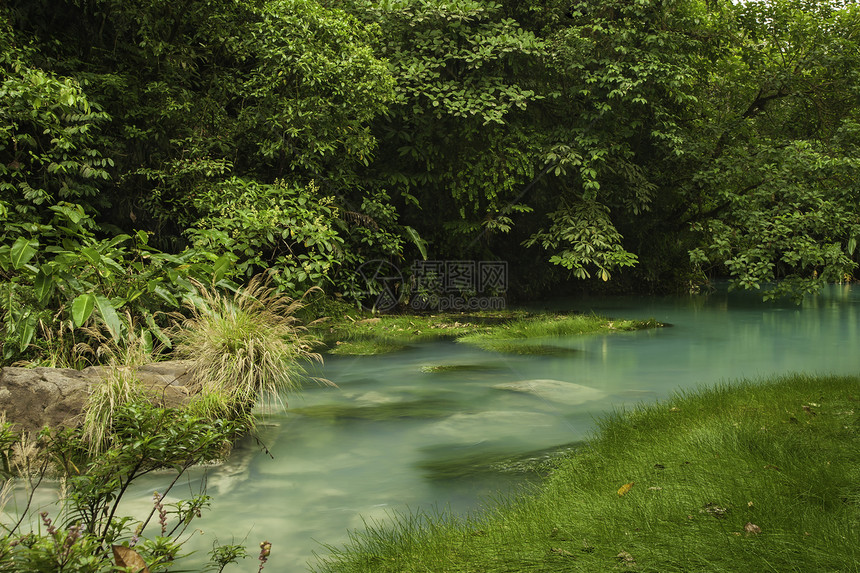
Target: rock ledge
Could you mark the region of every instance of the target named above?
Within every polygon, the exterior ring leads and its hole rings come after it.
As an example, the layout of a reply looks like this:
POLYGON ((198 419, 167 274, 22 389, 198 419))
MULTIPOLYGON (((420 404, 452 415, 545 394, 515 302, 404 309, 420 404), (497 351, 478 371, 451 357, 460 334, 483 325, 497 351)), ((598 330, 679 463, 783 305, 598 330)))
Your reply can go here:
MULTIPOLYGON (((31 368, 8 367, 0 369, 0 415, 5 413, 7 421, 14 423, 18 431, 37 432, 46 426, 53 427, 66 427, 76 425, 92 387, 106 376, 109 367, 99 366, 80 370, 42 367, 31 368)), ((146 365, 135 369, 138 378, 154 402, 165 407, 173 407, 186 403, 189 395, 187 388, 190 378, 188 371, 191 361, 170 361, 146 365)))

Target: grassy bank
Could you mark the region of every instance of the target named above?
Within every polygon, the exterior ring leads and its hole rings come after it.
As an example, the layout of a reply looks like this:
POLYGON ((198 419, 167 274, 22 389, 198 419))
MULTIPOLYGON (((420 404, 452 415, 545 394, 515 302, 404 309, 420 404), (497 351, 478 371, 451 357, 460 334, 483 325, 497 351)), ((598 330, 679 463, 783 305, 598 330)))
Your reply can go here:
POLYGON ((538 491, 504 502, 470 520, 406 517, 395 527, 379 527, 356 533, 351 544, 316 566, 317 572, 441 572, 602 571, 803 571, 860 571, 860 377, 811 377, 798 375, 760 383, 744 382, 681 395, 664 403, 606 417, 589 445, 561 461, 538 491))
POLYGON ((556 348, 544 340, 539 344, 529 343, 536 340, 572 335, 631 330, 661 326, 655 321, 615 320, 595 315, 547 313, 529 313, 518 309, 476 313, 443 313, 431 315, 388 315, 377 317, 369 317, 346 315, 316 329, 316 334, 328 344, 330 353, 344 355, 372 355, 401 350, 415 343, 447 339, 475 345, 490 351, 526 354, 549 354, 556 348))

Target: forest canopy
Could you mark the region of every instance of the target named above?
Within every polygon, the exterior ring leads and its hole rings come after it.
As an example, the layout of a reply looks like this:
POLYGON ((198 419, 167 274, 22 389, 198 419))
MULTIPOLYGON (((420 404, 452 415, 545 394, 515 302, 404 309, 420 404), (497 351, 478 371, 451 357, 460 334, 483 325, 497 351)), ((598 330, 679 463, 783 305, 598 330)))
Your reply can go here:
POLYGON ((0 7, 0 216, 4 220, 0 256, 6 362, 26 355, 34 345, 62 344, 97 316, 115 339, 137 325, 154 339, 163 339, 163 313, 177 307, 196 281, 237 286, 258 272, 269 272, 278 288, 296 295, 315 285, 348 300, 362 289, 355 271, 368 261, 386 261, 406 271, 416 259, 506 261, 510 270, 509 296, 525 298, 597 288, 628 292, 690 291, 719 276, 769 297, 811 294, 828 282, 851 280, 857 266, 860 231, 860 10, 856 1, 766 0, 744 2, 684 0, 597 1, 343 0, 166 1, 162 0, 13 0, 0 7))

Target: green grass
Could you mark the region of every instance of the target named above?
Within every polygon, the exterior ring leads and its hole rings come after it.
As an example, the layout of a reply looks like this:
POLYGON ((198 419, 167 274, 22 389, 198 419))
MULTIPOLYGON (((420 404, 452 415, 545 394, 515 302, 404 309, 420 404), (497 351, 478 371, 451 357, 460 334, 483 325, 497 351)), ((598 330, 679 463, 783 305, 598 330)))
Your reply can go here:
POLYGON ((329 354, 355 356, 370 356, 398 352, 409 348, 407 339, 374 339, 360 338, 355 340, 339 341, 328 351, 329 354))
POLYGON ((552 355, 567 354, 574 350, 551 344, 528 344, 525 340, 638 329, 660 326, 656 321, 613 320, 593 315, 530 314, 524 311, 506 310, 469 314, 446 313, 435 315, 388 315, 370 318, 343 316, 332 324, 315 330, 316 334, 325 340, 332 354, 347 355, 374 355, 402 350, 415 343, 446 339, 472 344, 491 351, 524 354, 552 355))
POLYGON ((436 315, 386 315, 378 317, 343 316, 329 325, 324 324, 315 331, 328 345, 332 354, 347 355, 372 355, 398 351, 416 343, 455 338, 467 334, 490 329, 485 322, 504 320, 514 316, 523 316, 524 313, 517 311, 502 311, 499 317, 493 317, 445 313, 436 315))
POLYGON ((354 534, 350 544, 318 562, 314 570, 330 572, 581 572, 623 571, 674 572, 783 572, 860 571, 860 377, 814 377, 797 375, 764 382, 745 382, 682 394, 665 403, 605 417, 589 445, 558 461, 549 478, 532 493, 500 501, 486 512, 465 521, 448 516, 401 515, 395 526, 374 525, 354 534), (618 493, 625 484, 633 484, 625 494, 618 493))
POLYGON ((548 355, 563 355, 576 350, 550 344, 535 344, 525 342, 530 340, 621 331, 628 331, 663 326, 653 319, 646 321, 624 320, 615 320, 595 315, 571 315, 545 314, 531 317, 517 319, 487 330, 470 333, 457 338, 458 342, 474 345, 489 351, 508 353, 548 355))
POLYGON ((270 287, 264 274, 253 278, 246 287, 229 296, 197 284, 199 296, 185 301, 189 316, 171 332, 176 340, 175 352, 177 356, 193 360, 190 369, 194 383, 190 389, 210 396, 208 403, 201 403, 201 408, 215 412, 232 410, 247 414, 251 405, 260 400, 266 405, 279 402, 282 393, 298 391, 302 382, 310 378, 304 365, 321 361, 320 355, 314 351, 317 341, 296 316, 303 306, 303 301, 290 298, 270 287))

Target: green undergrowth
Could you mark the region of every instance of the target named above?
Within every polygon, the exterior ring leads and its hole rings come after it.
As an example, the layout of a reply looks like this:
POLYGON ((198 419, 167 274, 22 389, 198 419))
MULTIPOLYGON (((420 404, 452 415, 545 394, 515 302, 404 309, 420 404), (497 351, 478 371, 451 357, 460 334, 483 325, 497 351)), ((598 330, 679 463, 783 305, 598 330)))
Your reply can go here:
POLYGON ((351 543, 318 560, 315 572, 554 572, 637 571, 660 572, 859 571, 860 563, 860 378, 795 375, 763 382, 740 382, 678 395, 667 402, 609 415, 600 422, 597 434, 585 447, 557 461, 551 475, 531 493, 498 501, 490 510, 465 520, 445 515, 401 515, 393 526, 376 524, 353 534, 351 543))
POLYGON ((523 354, 553 355, 566 354, 576 351, 549 343, 529 343, 530 340, 603 332, 625 331, 662 326, 655 321, 614 320, 594 315, 533 313, 517 310, 505 310, 470 314, 447 313, 434 315, 391 315, 369 318, 342 316, 335 322, 317 329, 317 335, 324 339, 331 354, 350 355, 372 355, 403 350, 416 343, 445 339, 472 344, 489 351, 523 354))

